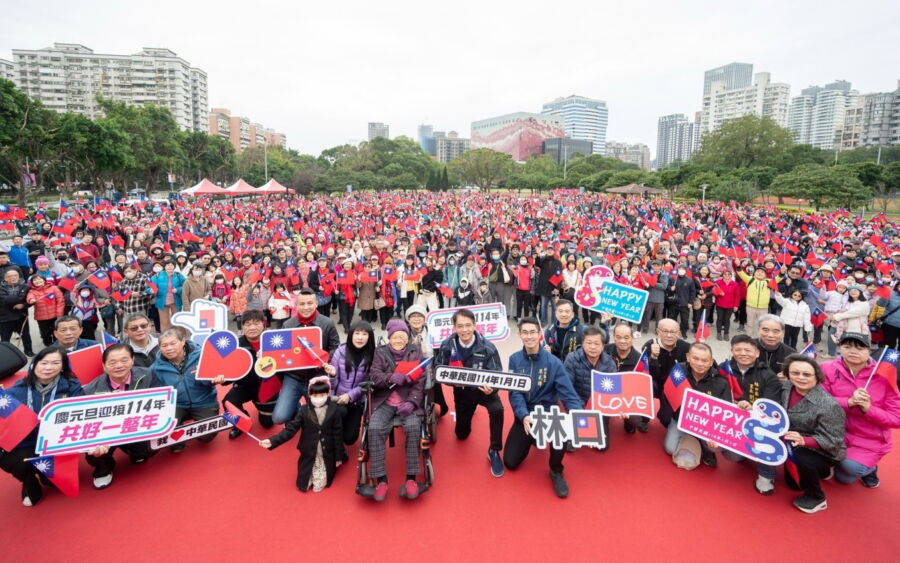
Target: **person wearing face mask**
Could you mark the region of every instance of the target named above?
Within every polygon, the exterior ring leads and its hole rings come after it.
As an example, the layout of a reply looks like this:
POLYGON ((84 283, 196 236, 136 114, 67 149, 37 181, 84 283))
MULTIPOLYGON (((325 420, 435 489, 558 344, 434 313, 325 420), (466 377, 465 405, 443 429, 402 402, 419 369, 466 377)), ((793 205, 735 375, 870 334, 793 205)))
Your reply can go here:
POLYGON ((184 283, 182 291, 182 311, 191 311, 191 305, 194 300, 202 300, 207 298, 210 293, 210 285, 204 274, 206 270, 206 264, 201 260, 195 260, 192 267, 190 276, 184 283))
POLYGON ((150 281, 154 284, 157 289, 155 301, 155 308, 159 314, 161 331, 164 331, 171 327, 171 316, 177 311, 182 310, 182 289, 185 282, 184 276, 176 270, 174 263, 168 262, 163 266, 158 264, 153 267, 154 274, 150 281))
POLYGON ((130 315, 139 313, 146 314, 152 303, 153 299, 153 291, 147 284, 147 278, 135 264, 129 264, 124 267, 123 280, 117 284, 119 291, 128 292, 126 300, 119 302, 119 307, 122 312, 123 317, 123 321, 130 315))
POLYGON ((300 491, 320 492, 332 484, 337 468, 348 459, 343 442, 343 424, 341 414, 342 408, 331 396, 331 387, 327 375, 311 379, 308 387, 309 403, 300 406, 292 420, 288 422, 280 433, 259 442, 260 447, 271 450, 289 440, 300 430, 301 434, 296 447, 300 452, 296 485, 300 491))
POLYGON ((55 320, 64 314, 64 296, 62 292, 56 285, 49 283, 39 274, 31 275, 31 288, 26 297, 26 302, 34 308, 34 317, 37 322, 39 330, 44 346, 50 346, 53 341, 53 329, 55 320))
MULTIPOLYGON (((699 294, 699 285, 688 273, 687 267, 679 266, 676 279, 672 290, 674 294, 675 298, 681 333, 687 335, 690 323, 693 315, 692 306, 699 294)), ((661 324, 658 321, 657 328, 661 324)))
POLYGON ((95 289, 89 285, 82 285, 77 287, 72 297, 73 305, 70 315, 80 320, 83 328, 83 334, 89 339, 95 340, 97 328, 99 321, 99 311, 100 303, 95 294, 95 289))
POLYGON ((493 248, 490 255, 490 262, 488 275, 489 289, 493 296, 493 301, 501 303, 505 306, 507 313, 511 313, 512 299, 514 288, 514 276, 506 264, 506 256, 499 249, 493 248))
POLYGON ((460 284, 454 293, 455 307, 463 307, 473 305, 475 304, 475 295, 470 286, 469 279, 464 277, 460 279, 460 284))
POLYGON ((460 268, 460 281, 463 279, 467 279, 470 290, 474 290, 483 278, 480 269, 477 264, 475 255, 470 254, 466 258, 465 262, 460 268))
MULTIPOLYGON (((448 286, 451 290, 455 291, 458 286, 461 278, 461 268, 458 262, 459 258, 457 254, 450 253, 447 257, 446 265, 443 269, 444 284, 448 286)), ((444 303, 447 307, 456 306, 453 302, 444 303)), ((443 297, 442 295, 438 297, 443 297)))
POLYGON ((521 255, 517 264, 511 267, 515 276, 516 300, 516 312, 514 318, 517 323, 519 319, 532 315, 533 306, 532 301, 532 292, 534 288, 534 282, 535 274, 534 270, 530 265, 527 257, 521 255))

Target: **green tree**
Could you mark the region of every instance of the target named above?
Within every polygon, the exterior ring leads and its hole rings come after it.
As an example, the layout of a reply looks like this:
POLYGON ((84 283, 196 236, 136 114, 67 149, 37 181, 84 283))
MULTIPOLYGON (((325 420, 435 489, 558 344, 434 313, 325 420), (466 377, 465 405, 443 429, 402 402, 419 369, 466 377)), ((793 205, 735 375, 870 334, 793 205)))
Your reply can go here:
POLYGON ((37 166, 29 171, 35 171, 38 186, 42 185, 41 177, 51 134, 57 117, 55 113, 44 108, 40 102, 32 99, 16 88, 14 84, 8 80, 0 79, 0 180, 12 186, 18 186, 17 193, 19 206, 25 206, 27 186, 21 183, 21 174, 26 171, 26 166, 37 166))
POLYGON ((872 189, 863 185, 853 172, 839 167, 828 167, 809 165, 799 167, 789 172, 776 177, 771 187, 772 193, 781 197, 794 197, 810 200, 817 210, 824 206, 852 208, 866 205, 871 201, 873 194, 872 189))
POLYGON ((884 182, 888 189, 892 191, 900 191, 900 162, 895 162, 886 167, 884 173, 884 182))
POLYGON ((460 176, 463 182, 476 185, 488 192, 492 187, 505 177, 510 170, 513 162, 510 155, 486 148, 480 148, 463 153, 449 164, 450 169, 460 176))
POLYGON ((93 121, 84 116, 69 112, 59 116, 57 123, 48 141, 55 159, 64 170, 66 187, 71 186, 75 180, 91 186, 95 195, 99 196, 104 192, 106 179, 122 169, 134 167, 134 160, 128 148, 126 136, 111 121, 93 121))
POLYGON ((719 201, 726 202, 734 201, 740 203, 752 202, 759 193, 754 183, 748 181, 731 179, 726 179, 714 186, 708 193, 708 198, 719 201))
POLYGON ((693 161, 708 168, 745 168, 759 166, 777 166, 782 163, 792 144, 792 135, 790 131, 777 125, 773 120, 752 115, 748 115, 738 119, 724 123, 721 128, 708 134, 703 138, 702 149, 694 156, 693 161))
POLYGON ((874 188, 884 181, 885 166, 868 161, 849 164, 841 164, 836 167, 856 176, 861 181, 863 185, 870 188, 874 188))
POLYGON ((658 177, 648 171, 637 169, 631 170, 623 170, 616 172, 611 176, 607 180, 603 187, 606 188, 616 187, 633 183, 638 184, 643 184, 649 186, 654 186, 658 185, 658 177))
POLYGON ((446 191, 450 189, 451 185, 448 173, 448 167, 443 165, 439 185, 439 189, 442 191, 446 191))

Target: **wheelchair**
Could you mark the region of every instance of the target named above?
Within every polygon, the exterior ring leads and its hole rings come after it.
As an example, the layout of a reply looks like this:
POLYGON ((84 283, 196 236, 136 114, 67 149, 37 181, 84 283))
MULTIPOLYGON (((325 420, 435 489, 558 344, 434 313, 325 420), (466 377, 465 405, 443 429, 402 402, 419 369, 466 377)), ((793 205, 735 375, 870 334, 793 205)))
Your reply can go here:
MULTIPOLYGON (((434 484, 435 474, 430 450, 436 421, 431 392, 434 385, 433 370, 429 370, 426 381, 423 409, 425 414, 421 418, 421 433, 419 441, 419 450, 422 460, 423 473, 422 480, 417 482, 420 491, 419 496, 428 491, 434 484)), ((357 458, 357 481, 355 491, 359 495, 370 499, 374 497, 376 482, 369 474, 369 425, 372 412, 372 398, 373 386, 372 382, 364 382, 360 386, 365 394, 366 403, 361 425, 360 446, 357 458)), ((402 426, 399 417, 395 417, 388 441, 389 448, 395 447, 394 430, 402 426)), ((401 488, 401 497, 405 498, 405 489, 401 488)))

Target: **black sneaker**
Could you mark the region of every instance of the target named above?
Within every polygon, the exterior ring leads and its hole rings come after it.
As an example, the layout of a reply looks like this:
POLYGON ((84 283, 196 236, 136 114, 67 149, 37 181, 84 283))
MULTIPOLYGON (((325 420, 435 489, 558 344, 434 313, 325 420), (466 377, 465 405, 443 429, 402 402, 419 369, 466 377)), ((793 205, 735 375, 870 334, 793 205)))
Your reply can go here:
POLYGON ((186 444, 182 442, 183 443, 178 443, 172 446, 171 449, 171 453, 175 454, 183 452, 186 446, 186 444))
POLYGON ((648 419, 644 418, 641 418, 637 424, 637 430, 642 433, 648 433, 649 431, 649 424, 648 419))
POLYGON ((805 513, 810 514, 827 509, 827 503, 824 497, 820 498, 805 494, 804 494, 793 501, 794 506, 799 510, 805 513))
POLYGON ((716 453, 712 451, 704 450, 701 455, 701 459, 703 464, 713 468, 717 467, 717 458, 716 453))
POLYGON ((242 434, 241 430, 235 427, 230 430, 229 435, 229 439, 234 439, 238 437, 242 434))
POLYGON ((562 474, 563 473, 559 473, 551 471, 550 476, 553 486, 554 492, 558 498, 566 498, 569 493, 569 488, 562 474))
POLYGON ((504 474, 504 466, 498 451, 493 449, 489 449, 488 453, 488 457, 490 464, 490 468, 492 476, 496 478, 502 477, 504 474))
POLYGON ((624 429, 626 433, 630 434, 634 434, 636 431, 636 427, 634 423, 633 423, 629 420, 625 420, 624 423, 624 429))
POLYGON ((877 475, 877 468, 870 473, 860 478, 861 483, 868 488, 876 488, 880 485, 880 481, 877 475))

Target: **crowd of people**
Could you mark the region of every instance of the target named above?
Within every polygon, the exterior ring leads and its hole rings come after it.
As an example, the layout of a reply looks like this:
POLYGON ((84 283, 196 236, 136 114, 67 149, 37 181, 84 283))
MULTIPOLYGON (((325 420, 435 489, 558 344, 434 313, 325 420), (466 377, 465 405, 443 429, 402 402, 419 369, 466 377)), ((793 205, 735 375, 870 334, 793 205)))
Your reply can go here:
MULTIPOLYGON (((232 385, 222 399, 243 409, 252 402, 261 427, 285 426, 259 445, 273 449, 300 432, 297 487, 318 492, 329 485, 358 437, 367 397, 361 383, 372 382, 368 472, 376 481, 374 499, 384 501, 388 492, 384 443, 396 419, 406 434, 406 473, 401 493, 410 500, 419 496, 419 432, 428 395, 442 416, 449 411, 441 384, 426 390, 425 380, 394 372, 398 363, 434 357, 432 366, 453 365, 528 375, 534 381, 530 393, 508 392, 514 422, 503 440, 505 407, 496 389, 452 387, 456 438, 467 439, 476 408, 483 405, 489 417, 489 470, 496 478, 524 462, 532 445, 530 412, 536 405, 590 408, 590 372, 635 370, 645 349, 660 402, 657 418, 666 430, 664 449, 680 467, 716 466, 718 447, 681 433, 676 424, 678 414, 660 390, 673 368, 682 368, 691 387, 747 408, 759 397, 779 402, 788 410, 796 471, 786 475, 787 485, 803 492, 793 503, 804 513, 826 508, 821 478, 878 486, 877 464, 891 449, 891 428, 900 427, 900 397, 887 379, 874 377, 873 345, 897 350, 900 333, 900 234, 887 217, 789 212, 774 207, 621 199, 561 190, 544 197, 509 194, 381 193, 262 200, 178 201, 171 206, 61 205, 58 220, 41 208, 23 220, 14 210, 7 223, 20 228, 0 258, 0 340, 18 339, 32 363, 9 392, 34 411, 57 398, 165 385, 178 389, 178 422, 208 418, 220 413, 218 382, 193 378, 200 351, 183 328, 171 325, 172 316, 200 299, 226 304, 241 346, 256 356, 265 329, 319 326, 330 361, 326 366, 279 374, 280 391, 260 393, 266 383, 252 371, 232 385), (629 324, 578 306, 575 293, 591 266, 608 266, 615 281, 648 291, 648 303, 640 323, 629 324), (493 345, 475 330, 475 317, 465 307, 498 302, 503 304, 524 346, 504 362, 493 345), (102 331, 121 336, 122 342, 104 349, 104 374, 83 389, 72 376, 66 353, 96 344, 102 331), (454 335, 433 350, 425 322, 428 311, 459 306, 453 318, 454 335), (715 327, 709 338, 729 343, 732 357, 715 360, 702 326, 715 327), (719 369, 727 361, 741 388, 737 395, 719 369), (825 362, 795 352, 808 342, 825 362), (39 333, 44 348, 34 354, 32 331, 39 333)), ((22 481, 22 503, 34 506, 43 496, 39 476, 25 460, 33 456, 36 433, 0 457, 0 468, 22 481)), ((96 489, 112 484, 115 448, 98 448, 87 455, 96 489)), ((569 495, 562 464, 566 449, 549 449, 551 485, 559 497, 569 495)), ((765 496, 774 492, 776 469, 759 463, 754 489, 765 496)), ((118 446, 137 464, 154 455, 144 443, 118 446)), ((624 420, 625 432, 649 432, 650 420, 633 416, 624 420)), ((722 450, 732 462, 745 459, 722 450)))

